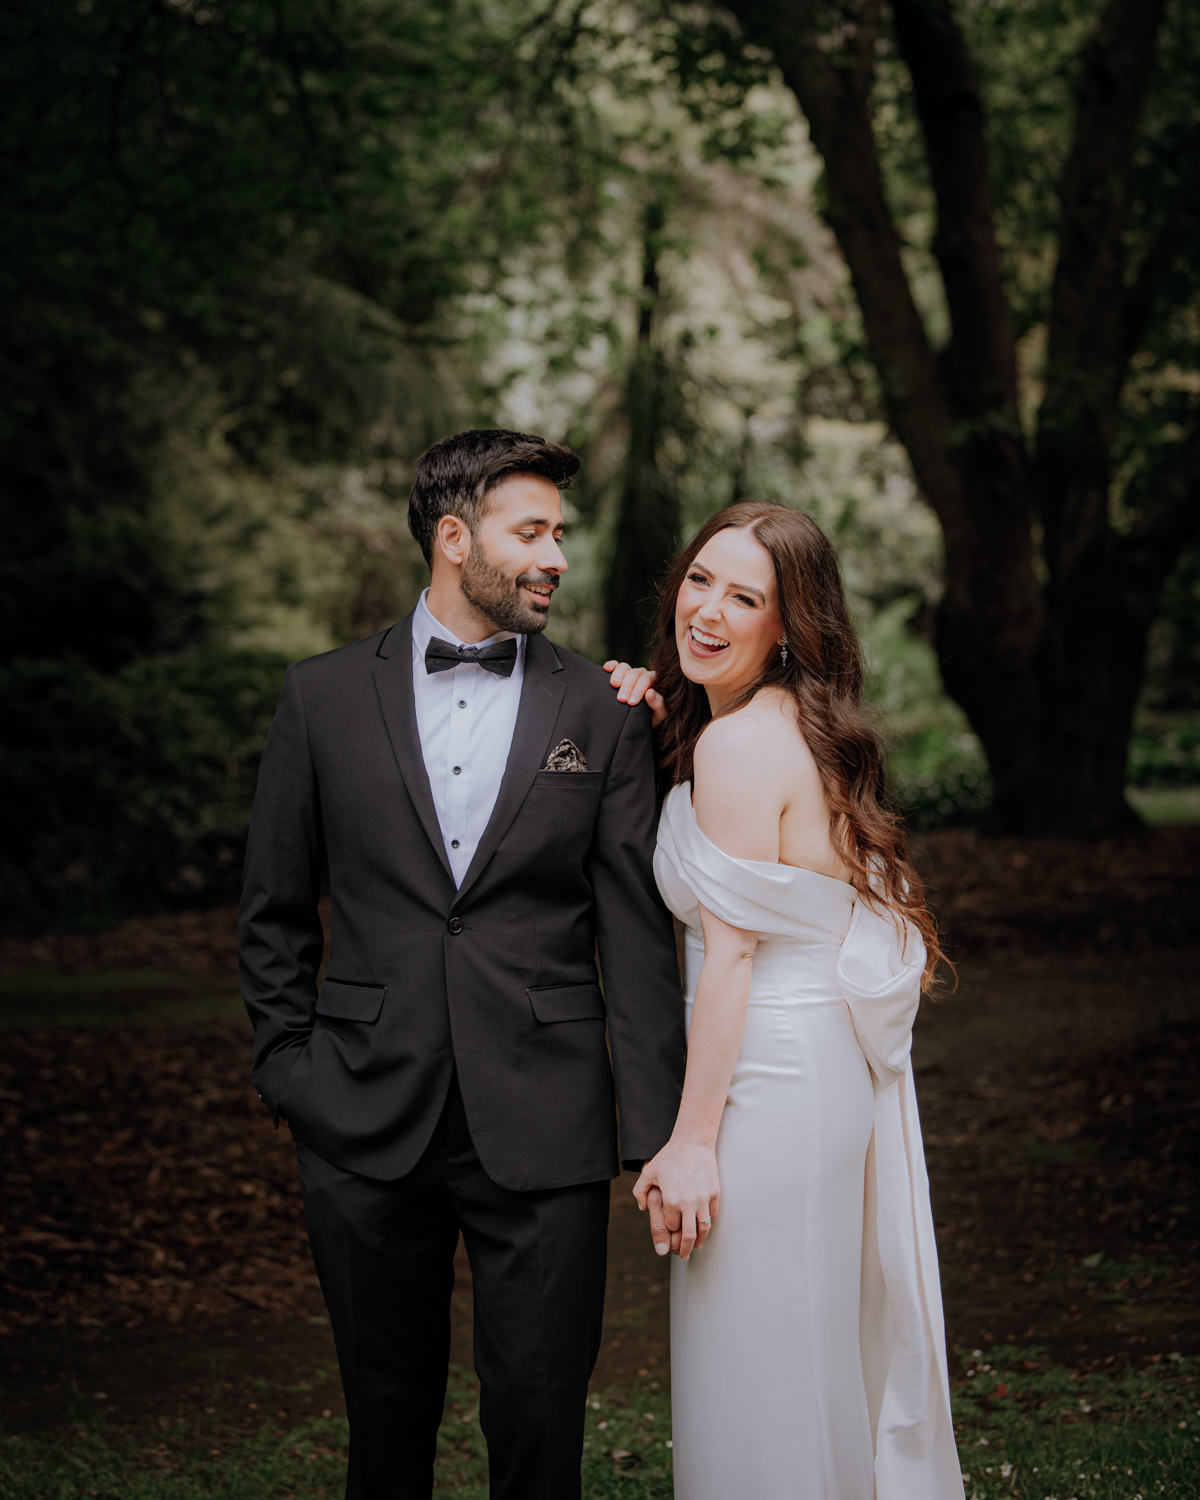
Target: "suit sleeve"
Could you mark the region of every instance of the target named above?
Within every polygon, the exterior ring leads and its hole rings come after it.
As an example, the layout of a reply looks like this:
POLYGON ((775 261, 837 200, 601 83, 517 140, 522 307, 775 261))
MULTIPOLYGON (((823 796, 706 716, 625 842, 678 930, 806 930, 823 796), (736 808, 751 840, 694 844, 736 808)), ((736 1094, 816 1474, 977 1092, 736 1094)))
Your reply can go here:
POLYGON ((324 855, 318 790, 297 669, 289 667, 262 759, 250 830, 239 919, 239 959, 243 996, 253 1027, 253 1080, 277 1123, 289 1071, 312 1033, 316 998, 316 981, 324 946, 319 902, 324 855))
POLYGON ((635 1170, 662 1147, 672 1130, 680 1099, 685 1057, 682 998, 672 922, 659 897, 651 869, 657 821, 649 711, 640 706, 628 712, 604 786, 591 851, 590 866, 596 913, 598 951, 604 984, 611 1055, 615 1079, 623 1164, 635 1170))

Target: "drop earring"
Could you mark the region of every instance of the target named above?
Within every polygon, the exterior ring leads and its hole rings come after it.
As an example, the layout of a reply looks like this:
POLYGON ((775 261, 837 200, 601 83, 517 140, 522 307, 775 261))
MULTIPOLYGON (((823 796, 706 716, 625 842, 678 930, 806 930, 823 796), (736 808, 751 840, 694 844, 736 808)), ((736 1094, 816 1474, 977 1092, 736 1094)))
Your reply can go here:
POLYGON ((786 636, 779 640, 780 652, 780 664, 782 668, 786 669, 789 657, 787 641, 786 636))

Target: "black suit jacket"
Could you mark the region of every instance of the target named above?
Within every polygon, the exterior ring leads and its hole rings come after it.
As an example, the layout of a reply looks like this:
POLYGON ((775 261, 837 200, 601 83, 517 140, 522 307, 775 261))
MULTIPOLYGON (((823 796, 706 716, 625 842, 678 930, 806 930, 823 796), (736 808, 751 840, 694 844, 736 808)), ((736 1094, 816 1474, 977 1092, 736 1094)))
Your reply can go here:
POLYGON ((247 853, 240 950, 244 997, 254 1026, 254 1079, 264 1101, 318 1154, 361 1175, 387 1179, 407 1174, 428 1144, 456 1066, 473 1141, 487 1174, 509 1189, 540 1189, 602 1179, 655 1153, 670 1133, 679 1100, 684 1060, 682 1008, 671 924, 652 883, 651 858, 656 822, 649 714, 620 704, 600 668, 536 635, 529 636, 517 724, 495 808, 460 889, 451 876, 423 761, 412 700, 411 616, 382 634, 289 667, 262 761, 247 853), (326 870, 332 900, 328 976, 317 990, 323 938, 317 903, 326 870), (547 755, 566 738, 587 758, 585 772, 544 772, 547 755), (613 1093, 622 1124, 619 1150, 613 1093))

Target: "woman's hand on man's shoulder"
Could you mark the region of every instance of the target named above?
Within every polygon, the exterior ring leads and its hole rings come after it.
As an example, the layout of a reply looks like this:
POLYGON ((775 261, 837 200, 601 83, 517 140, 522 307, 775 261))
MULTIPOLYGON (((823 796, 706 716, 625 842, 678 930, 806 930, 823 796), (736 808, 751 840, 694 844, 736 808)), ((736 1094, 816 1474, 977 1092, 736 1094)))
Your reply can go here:
POLYGON ((618 700, 631 706, 643 701, 651 711, 653 725, 657 728, 666 717, 665 701, 653 686, 657 676, 653 670, 610 659, 603 663, 603 669, 610 674, 610 684, 618 693, 618 700))

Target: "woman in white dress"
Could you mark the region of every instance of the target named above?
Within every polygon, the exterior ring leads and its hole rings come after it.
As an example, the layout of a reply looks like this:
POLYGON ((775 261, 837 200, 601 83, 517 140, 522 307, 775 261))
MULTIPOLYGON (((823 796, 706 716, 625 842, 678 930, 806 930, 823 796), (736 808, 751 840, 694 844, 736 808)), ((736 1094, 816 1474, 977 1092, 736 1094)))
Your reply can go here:
POLYGON ((609 664, 622 699, 645 698, 655 712, 666 783, 655 868, 663 898, 685 926, 689 1054, 682 1102, 672 1137, 644 1169, 633 1192, 651 1210, 658 1252, 675 1249, 671 1288, 673 1442, 676 1500, 961 1500, 963 1491, 951 1422, 935 1244, 909 1057, 910 1031, 921 990, 942 954, 896 819, 884 806, 880 747, 858 709, 863 670, 832 547, 810 517, 784 507, 742 502, 712 517, 677 561, 664 586, 654 672, 609 664))

